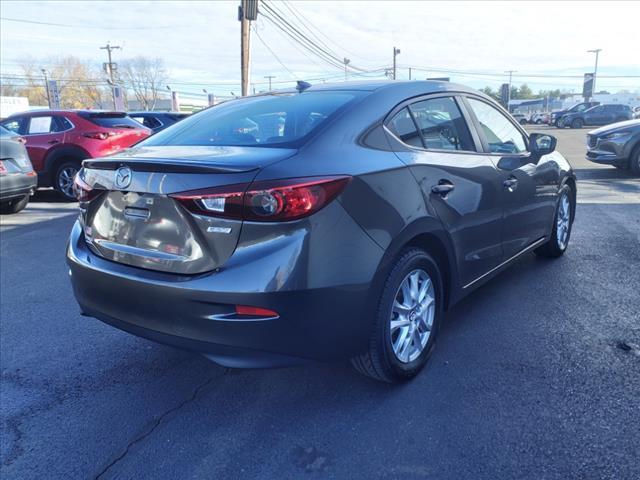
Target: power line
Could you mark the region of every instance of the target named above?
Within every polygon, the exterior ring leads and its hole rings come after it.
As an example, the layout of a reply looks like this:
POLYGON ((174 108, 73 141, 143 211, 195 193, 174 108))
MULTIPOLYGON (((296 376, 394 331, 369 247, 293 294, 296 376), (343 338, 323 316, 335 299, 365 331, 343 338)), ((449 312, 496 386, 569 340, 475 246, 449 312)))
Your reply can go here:
POLYGON ((295 76, 295 75, 280 59, 264 40, 259 33, 258 30, 254 24, 254 32, 258 38, 259 40, 272 55, 277 61, 287 72, 293 76, 295 76))
MULTIPOLYGON (((281 12, 272 6, 264 0, 262 0, 262 5, 266 10, 262 12, 265 17, 272 21, 276 26, 284 31, 293 39, 298 41, 311 52, 331 65, 338 68, 343 69, 343 59, 330 52, 325 48, 321 47, 283 17, 281 12)), ((352 65, 350 68, 359 71, 364 70, 352 65)))
POLYGON ((184 28, 188 26, 177 26, 173 25, 169 26, 142 26, 122 27, 104 26, 73 24, 67 24, 21 19, 5 17, 0 17, 1 20, 12 22, 30 24, 50 26, 69 28, 86 28, 93 29, 116 30, 146 30, 167 29, 184 28))

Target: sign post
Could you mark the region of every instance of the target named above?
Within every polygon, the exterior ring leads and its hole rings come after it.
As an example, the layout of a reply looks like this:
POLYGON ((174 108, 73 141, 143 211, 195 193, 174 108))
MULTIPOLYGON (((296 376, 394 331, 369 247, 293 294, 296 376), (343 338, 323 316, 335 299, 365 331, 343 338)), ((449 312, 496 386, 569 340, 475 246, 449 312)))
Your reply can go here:
POLYGON ((60 96, 58 86, 56 80, 47 80, 47 88, 49 100, 49 107, 52 109, 60 109, 60 96))
POLYGON ((584 98, 585 102, 590 101, 593 96, 594 79, 595 75, 594 73, 584 73, 583 90, 582 94, 584 98))

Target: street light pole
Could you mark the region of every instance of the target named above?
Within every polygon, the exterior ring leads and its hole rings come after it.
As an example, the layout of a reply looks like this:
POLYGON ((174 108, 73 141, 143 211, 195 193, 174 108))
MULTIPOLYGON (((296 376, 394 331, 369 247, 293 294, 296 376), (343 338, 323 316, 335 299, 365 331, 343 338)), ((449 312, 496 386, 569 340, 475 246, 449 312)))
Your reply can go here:
POLYGON ((111 88, 113 101, 113 107, 115 111, 117 108, 116 101, 116 97, 114 77, 113 71, 114 71, 113 67, 114 63, 112 61, 112 50, 120 49, 120 46, 111 46, 109 42, 107 42, 106 46, 99 48, 107 51, 108 55, 107 72, 106 72, 109 76, 109 83, 111 88))
POLYGON ((590 100, 592 99, 596 92, 596 81, 598 65, 599 52, 603 51, 601 50, 603 49, 592 49, 594 50, 589 50, 586 52, 591 53, 595 53, 595 65, 593 77, 592 90, 592 97, 590 100))
POLYGON ((400 49, 394 46, 393 49, 393 77, 392 77, 395 81, 396 77, 396 59, 397 55, 401 53, 400 49))
POLYGON ((518 72, 514 70, 509 70, 504 72, 509 74, 509 83, 507 101, 507 111, 510 111, 509 106, 511 98, 512 74, 518 72))
POLYGON ((42 68, 41 71, 44 77, 45 91, 49 109, 51 109, 51 102, 48 85, 47 73, 46 69, 42 68))

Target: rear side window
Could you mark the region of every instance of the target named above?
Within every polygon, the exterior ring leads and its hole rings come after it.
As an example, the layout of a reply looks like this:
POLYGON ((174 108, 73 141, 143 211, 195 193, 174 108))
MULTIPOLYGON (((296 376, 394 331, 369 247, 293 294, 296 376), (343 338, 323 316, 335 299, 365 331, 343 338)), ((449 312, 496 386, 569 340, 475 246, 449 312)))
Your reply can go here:
POLYGON ((474 145, 467 125, 453 97, 437 97, 412 104, 410 108, 417 122, 425 144, 425 148, 437 150, 456 150, 475 151, 474 145))
POLYGON ((96 125, 107 128, 140 128, 140 124, 131 118, 127 114, 116 112, 78 112, 78 115, 88 121, 96 125))
POLYGON ((485 102, 472 98, 468 98, 469 104, 479 122, 491 153, 498 153, 513 154, 522 153, 527 150, 526 141, 524 137, 517 127, 499 110, 485 102))
POLYGON ((60 131, 60 132, 72 129, 73 125, 69 120, 64 117, 60 116, 56 116, 54 117, 56 124, 56 131, 60 131))
POLYGON ((162 124, 159 120, 154 117, 150 116, 139 116, 135 117, 132 117, 135 121, 143 125, 148 128, 152 129, 155 128, 160 127, 162 124))
POLYGON ((357 91, 310 91, 296 94, 274 94, 229 101, 198 113, 180 122, 170 129, 164 130, 144 141, 143 145, 204 145, 285 147, 297 145, 321 125, 366 93, 357 91))
POLYGON ((53 117, 49 116, 42 116, 40 117, 31 117, 29 123, 27 134, 31 135, 36 134, 40 134, 51 133, 53 124, 53 117))
POLYGON ((416 147, 422 148, 423 144, 419 133, 408 109, 404 108, 394 116, 386 126, 404 143, 416 147))

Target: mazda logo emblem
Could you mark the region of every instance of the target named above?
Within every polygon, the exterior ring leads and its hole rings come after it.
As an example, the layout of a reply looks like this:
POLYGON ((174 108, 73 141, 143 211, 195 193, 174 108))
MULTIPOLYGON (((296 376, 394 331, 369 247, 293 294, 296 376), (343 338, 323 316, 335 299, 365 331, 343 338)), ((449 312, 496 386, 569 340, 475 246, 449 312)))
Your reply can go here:
POLYGON ((128 166, 118 168, 115 172, 114 184, 116 188, 121 189, 125 189, 131 184, 132 176, 132 171, 128 166))

